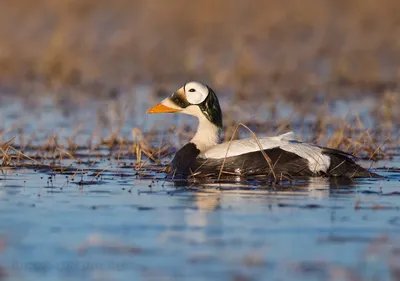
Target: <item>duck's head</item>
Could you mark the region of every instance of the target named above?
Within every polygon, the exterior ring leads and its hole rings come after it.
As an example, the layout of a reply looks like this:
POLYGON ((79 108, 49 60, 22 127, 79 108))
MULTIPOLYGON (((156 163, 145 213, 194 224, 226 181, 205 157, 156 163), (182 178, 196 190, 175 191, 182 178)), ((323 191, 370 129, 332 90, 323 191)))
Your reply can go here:
POLYGON ((151 114, 160 113, 182 113, 192 115, 200 118, 205 117, 210 122, 219 128, 222 128, 222 114, 217 96, 211 88, 206 85, 199 82, 188 82, 169 97, 165 99, 155 106, 147 110, 147 113, 151 114))

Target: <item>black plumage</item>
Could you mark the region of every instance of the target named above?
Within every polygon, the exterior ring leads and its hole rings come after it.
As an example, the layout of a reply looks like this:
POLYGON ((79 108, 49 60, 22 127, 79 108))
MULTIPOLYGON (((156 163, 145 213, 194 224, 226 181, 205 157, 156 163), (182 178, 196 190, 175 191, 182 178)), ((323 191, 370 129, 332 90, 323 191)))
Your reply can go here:
POLYGON ((371 172, 357 164, 354 160, 355 157, 351 154, 335 149, 328 148, 324 147, 320 147, 322 148, 322 154, 329 156, 331 162, 328 170, 326 175, 332 177, 346 177, 350 178, 371 177, 382 177, 377 174, 371 172))
MULTIPOLYGON (((271 171, 270 167, 263 154, 259 151, 251 152, 236 156, 228 157, 224 159, 209 159, 197 158, 200 152, 193 143, 189 143, 177 152, 172 162, 172 174, 185 176, 189 175, 206 176, 215 176, 219 174, 222 166, 223 174, 246 176, 259 175, 270 175, 271 171)), ((274 173, 278 176, 312 176, 313 174, 309 169, 307 160, 293 153, 285 151, 278 147, 276 148, 264 150, 265 154, 270 158, 274 173)))
POLYGON ((193 174, 193 171, 196 170, 197 165, 196 164, 196 159, 199 154, 200 154, 200 150, 198 149, 194 143, 189 143, 185 145, 175 154, 174 158, 171 163, 172 169, 171 173, 178 176, 181 175, 185 176, 193 174))
MULTIPOLYGON (((272 176, 271 167, 261 151, 257 151, 220 159, 205 159, 198 157, 201 151, 192 143, 188 143, 177 152, 172 162, 172 173, 176 176, 188 176, 192 175, 201 176, 218 176, 222 167, 223 175, 254 176, 264 175, 268 176, 272 176)), ((352 155, 338 150, 327 148, 322 148, 322 153, 330 157, 331 163, 326 173, 323 172, 315 173, 310 170, 308 160, 301 157, 294 153, 286 151, 278 147, 264 150, 264 153, 269 157, 274 173, 277 178, 292 178, 308 176, 345 177, 351 178, 356 177, 379 177, 379 175, 370 172, 355 163, 352 155)))

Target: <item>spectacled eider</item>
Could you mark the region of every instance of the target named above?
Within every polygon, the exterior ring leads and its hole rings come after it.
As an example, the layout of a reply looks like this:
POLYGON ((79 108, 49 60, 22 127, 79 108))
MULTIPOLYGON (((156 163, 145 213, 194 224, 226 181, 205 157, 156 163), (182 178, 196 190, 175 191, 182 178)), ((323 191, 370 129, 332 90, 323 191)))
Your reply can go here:
POLYGON ((222 114, 218 99, 214 91, 209 87, 199 82, 189 82, 170 96, 155 106, 149 109, 146 113, 183 113, 197 117, 199 121, 198 130, 192 139, 177 152, 171 164, 173 174, 184 176, 192 175, 201 176, 212 176, 219 175, 221 167, 225 174, 245 176, 270 175, 294 177, 310 176, 341 177, 380 177, 355 163, 354 158, 351 154, 338 150, 298 141, 292 132, 272 137, 250 138, 235 140, 231 142, 219 143, 222 126, 222 114))

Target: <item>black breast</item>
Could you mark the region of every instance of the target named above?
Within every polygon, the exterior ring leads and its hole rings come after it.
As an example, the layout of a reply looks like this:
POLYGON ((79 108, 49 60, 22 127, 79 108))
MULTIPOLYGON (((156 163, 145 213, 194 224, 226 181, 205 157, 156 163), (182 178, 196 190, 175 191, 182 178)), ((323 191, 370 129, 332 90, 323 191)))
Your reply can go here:
POLYGON ((184 146, 176 153, 174 158, 172 161, 172 169, 171 173, 175 175, 189 175, 193 173, 193 172, 196 168, 196 159, 199 154, 201 150, 197 149, 196 145, 192 143, 189 143, 184 146))

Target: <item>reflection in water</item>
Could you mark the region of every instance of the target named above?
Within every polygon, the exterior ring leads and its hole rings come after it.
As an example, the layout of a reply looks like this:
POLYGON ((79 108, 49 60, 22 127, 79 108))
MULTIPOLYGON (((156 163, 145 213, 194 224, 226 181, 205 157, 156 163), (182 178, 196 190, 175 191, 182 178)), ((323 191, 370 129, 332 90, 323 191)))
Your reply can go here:
MULTIPOLYGON (((283 181, 278 184, 266 183, 265 181, 251 180, 245 181, 247 180, 223 181, 217 182, 216 180, 204 179, 193 179, 172 181, 175 187, 183 188, 187 188, 188 190, 205 192, 210 193, 221 192, 226 194, 232 191, 237 194, 242 194, 242 195, 255 193, 270 194, 270 193, 277 194, 281 193, 284 194, 291 194, 296 195, 300 194, 305 195, 301 192, 307 192, 308 196, 312 196, 311 192, 328 190, 333 192, 340 189, 348 189, 355 188, 360 180, 347 178, 328 178, 316 177, 314 178, 305 178, 292 181, 283 181)), ((332 192, 327 192, 325 196, 329 195, 332 192)))
MULTIPOLYGON (((10 276, 22 276, 26 279, 56 280, 65 263, 75 265, 68 272, 67 280, 87 280, 87 274, 103 270, 126 279, 139 273, 161 276, 170 276, 170 280, 193 280, 202 273, 207 272, 207 280, 233 280, 231 273, 241 275, 243 267, 251 280, 275 280, 290 273, 290 277, 281 280, 310 280, 310 275, 301 275, 296 271, 287 270, 288 264, 303 265, 308 274, 315 260, 324 262, 327 267, 340 259, 341 264, 351 268, 356 262, 365 241, 384 231, 389 235, 398 236, 398 194, 398 179, 385 181, 383 186, 385 194, 392 192, 394 196, 384 196, 370 192, 378 189, 383 181, 310 178, 275 185, 254 181, 229 183, 183 181, 177 182, 152 181, 152 177, 136 179, 133 173, 124 172, 125 177, 113 176, 116 171, 105 173, 102 185, 91 184, 80 186, 66 183, 66 179, 58 174, 54 181, 54 187, 46 189, 47 171, 17 170, 11 175, 4 176, 0 184, 0 191, 4 192, 0 197, 0 233, 11 238, 7 250, 2 253, 10 276), (109 241, 122 241, 90 248, 84 253, 70 249, 72 245, 79 245, 85 237, 92 237, 94 232, 109 241), (370 191, 364 195, 386 208, 355 208, 354 203, 358 198, 358 191, 370 191), (21 265, 46 264, 47 272, 28 268, 18 272, 11 266, 15 260, 21 265), (355 232, 361 239, 347 242, 347 238, 356 237, 355 232), (82 272, 80 265, 88 270, 82 272), (24 237, 16 239, 22 233, 24 237)), ((99 163, 99 169, 110 163, 99 163)), ((372 268, 374 262, 368 263, 368 268, 372 268)), ((322 272, 318 262, 315 266, 322 272)))
POLYGON ((185 212, 185 221, 188 226, 198 228, 198 230, 191 234, 191 239, 195 240, 198 243, 205 242, 207 239, 206 226, 210 225, 210 217, 212 213, 216 210, 220 208, 221 200, 221 192, 219 191, 214 192, 216 193, 210 194, 199 192, 195 192, 194 199, 194 204, 197 208, 197 210, 190 209, 185 212))
MULTIPOLYGON (((334 179, 324 178, 308 178, 292 182, 287 182, 277 185, 263 185, 259 182, 234 182, 211 182, 207 180, 202 181, 197 179, 189 181, 180 180, 173 182, 175 187, 178 187, 181 193, 183 188, 192 195, 185 198, 189 201, 188 205, 197 207, 195 209, 191 208, 185 211, 184 220, 187 225, 197 229, 194 233, 190 232, 190 240, 199 243, 204 242, 211 237, 207 237, 207 226, 216 224, 215 220, 217 211, 233 208, 240 208, 242 213, 250 213, 259 212, 273 203, 287 201, 291 202, 295 198, 304 198, 323 199, 335 194, 339 190, 350 190, 355 188, 355 181, 351 179, 341 178, 334 179)), ((174 233, 175 237, 183 234, 174 233)), ((187 236, 183 239, 189 239, 187 236)), ((168 232, 167 236, 172 233, 168 232)))

